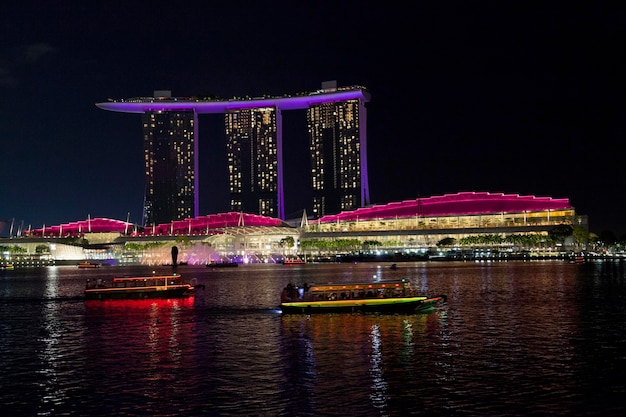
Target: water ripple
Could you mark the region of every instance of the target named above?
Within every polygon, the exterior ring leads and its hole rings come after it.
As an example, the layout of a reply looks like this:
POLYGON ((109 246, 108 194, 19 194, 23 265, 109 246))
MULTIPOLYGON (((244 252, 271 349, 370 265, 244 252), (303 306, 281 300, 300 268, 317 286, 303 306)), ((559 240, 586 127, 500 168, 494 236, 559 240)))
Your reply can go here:
POLYGON ((533 263, 468 264, 462 263, 409 263, 401 269, 423 292, 448 295, 448 303, 431 313, 410 315, 283 315, 276 309, 278 293, 287 282, 327 282, 335 278, 347 281, 386 274, 388 268, 373 264, 309 265, 296 269, 275 266, 244 266, 220 273, 190 268, 186 271, 207 287, 204 293, 188 299, 127 302, 86 302, 81 298, 84 276, 73 270, 58 270, 50 277, 44 268, 0 281, 0 401, 10 415, 225 416, 243 415, 272 416, 617 416, 625 413, 626 342, 622 326, 626 319, 626 288, 622 266, 576 265, 548 261, 533 263))

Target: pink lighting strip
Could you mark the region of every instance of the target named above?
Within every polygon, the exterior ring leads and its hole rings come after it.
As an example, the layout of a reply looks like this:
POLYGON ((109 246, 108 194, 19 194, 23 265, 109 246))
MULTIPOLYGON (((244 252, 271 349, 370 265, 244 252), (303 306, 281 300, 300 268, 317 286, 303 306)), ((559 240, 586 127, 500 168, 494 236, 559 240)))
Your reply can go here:
MULTIPOLYGON (((194 234, 203 234, 214 233, 219 229, 227 227, 246 226, 275 227, 285 226, 280 219, 258 215, 233 212, 229 212, 192 218, 145 228, 141 235, 194 234)), ((135 234, 134 229, 135 225, 118 220, 103 218, 96 218, 87 220, 78 221, 55 226, 48 226, 26 232, 27 236, 79 236, 89 232, 89 227, 92 233, 118 233, 123 234, 128 233, 135 234)))
POLYGON ((515 194, 510 194, 479 192, 464 192, 460 193, 390 203, 385 205, 377 205, 323 217, 319 219, 320 223, 330 223, 340 221, 365 220, 384 218, 398 218, 420 216, 434 216, 484 214, 507 212, 540 211, 545 210, 572 209, 569 199, 555 199, 548 197, 522 196, 515 194))

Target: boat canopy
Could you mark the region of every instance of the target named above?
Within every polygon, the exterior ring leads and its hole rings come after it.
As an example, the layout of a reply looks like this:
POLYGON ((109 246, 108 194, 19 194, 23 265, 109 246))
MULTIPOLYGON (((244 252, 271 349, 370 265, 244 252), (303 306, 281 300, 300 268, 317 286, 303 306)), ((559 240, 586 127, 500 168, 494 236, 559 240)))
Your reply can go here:
POLYGON ((345 290, 345 291, 370 289, 374 290, 379 289, 410 288, 410 282, 404 279, 403 280, 399 280, 375 282, 349 283, 345 283, 313 284, 309 286, 311 292, 320 291, 328 291, 345 290))

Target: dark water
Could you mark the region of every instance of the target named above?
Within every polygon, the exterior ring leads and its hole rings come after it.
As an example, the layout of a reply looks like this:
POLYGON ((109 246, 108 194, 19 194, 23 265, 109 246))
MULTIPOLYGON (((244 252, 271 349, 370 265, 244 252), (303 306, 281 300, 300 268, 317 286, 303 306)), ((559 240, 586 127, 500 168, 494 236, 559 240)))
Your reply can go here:
MULTIPOLYGON (((393 271, 388 264, 309 264, 300 266, 252 265, 216 270, 191 266, 179 266, 178 272, 207 286, 204 291, 192 298, 180 300, 117 302, 86 302, 81 298, 86 278, 150 273, 152 269, 120 266, 83 271, 71 266, 0 271, 0 407, 7 416, 492 416, 626 416, 626 292, 624 263, 609 261, 579 265, 556 261, 536 262, 470 263, 408 263, 393 271), (281 316, 276 308, 280 291, 286 283, 356 281, 408 277, 418 289, 430 295, 447 294, 448 303, 432 313, 417 315, 347 315, 281 316)), ((157 272, 172 271, 162 266, 157 272)))

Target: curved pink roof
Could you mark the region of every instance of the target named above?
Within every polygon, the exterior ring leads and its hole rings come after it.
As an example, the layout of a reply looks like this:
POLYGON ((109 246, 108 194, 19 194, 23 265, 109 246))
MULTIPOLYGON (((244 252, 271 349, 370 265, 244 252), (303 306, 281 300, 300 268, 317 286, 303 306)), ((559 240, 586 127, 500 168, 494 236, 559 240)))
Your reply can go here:
MULTIPOLYGON (((450 194, 373 206, 321 217, 318 221, 322 223, 358 220, 383 219, 422 216, 441 216, 483 214, 569 209, 573 209, 568 198, 556 199, 549 197, 523 196, 511 194, 480 192, 462 192, 455 194, 450 194)), ((139 234, 135 232, 135 225, 123 221, 105 218, 97 218, 73 222, 60 225, 44 227, 24 232, 30 236, 77 236, 88 232, 97 233, 109 232, 145 236, 175 234, 201 234, 220 233, 219 229, 227 227, 246 226, 279 227, 288 227, 283 221, 272 217, 236 212, 228 212, 208 215, 147 227, 139 234)))
POLYGON ((509 212, 538 211, 562 209, 572 209, 568 199, 554 199, 549 197, 522 196, 515 194, 511 194, 480 192, 461 192, 461 193, 395 202, 383 205, 376 205, 347 212, 325 216, 319 219, 320 223, 343 221, 424 216, 437 216, 483 214, 509 212))
POLYGON ((95 218, 85 220, 77 221, 54 226, 45 226, 41 228, 28 231, 25 234, 32 236, 52 236, 56 235, 63 236, 73 236, 88 233, 102 233, 106 232, 125 233, 132 231, 133 224, 118 220, 103 218, 95 218))
POLYGON ((182 220, 177 220, 170 223, 161 224, 151 227, 145 227, 145 231, 141 235, 178 234, 204 234, 215 233, 217 229, 228 227, 247 226, 260 226, 271 227, 286 226, 281 220, 276 218, 252 214, 235 212, 228 212, 208 215, 182 220))
MULTIPOLYGON (((286 226, 280 219, 252 214, 233 212, 202 216, 148 227, 140 234, 144 236, 166 234, 194 234, 215 233, 216 229, 239 226, 264 226, 269 227, 286 226)), ((107 233, 135 234, 135 224, 107 218, 94 218, 53 226, 47 226, 25 232, 30 236, 75 236, 87 233, 107 233)))

